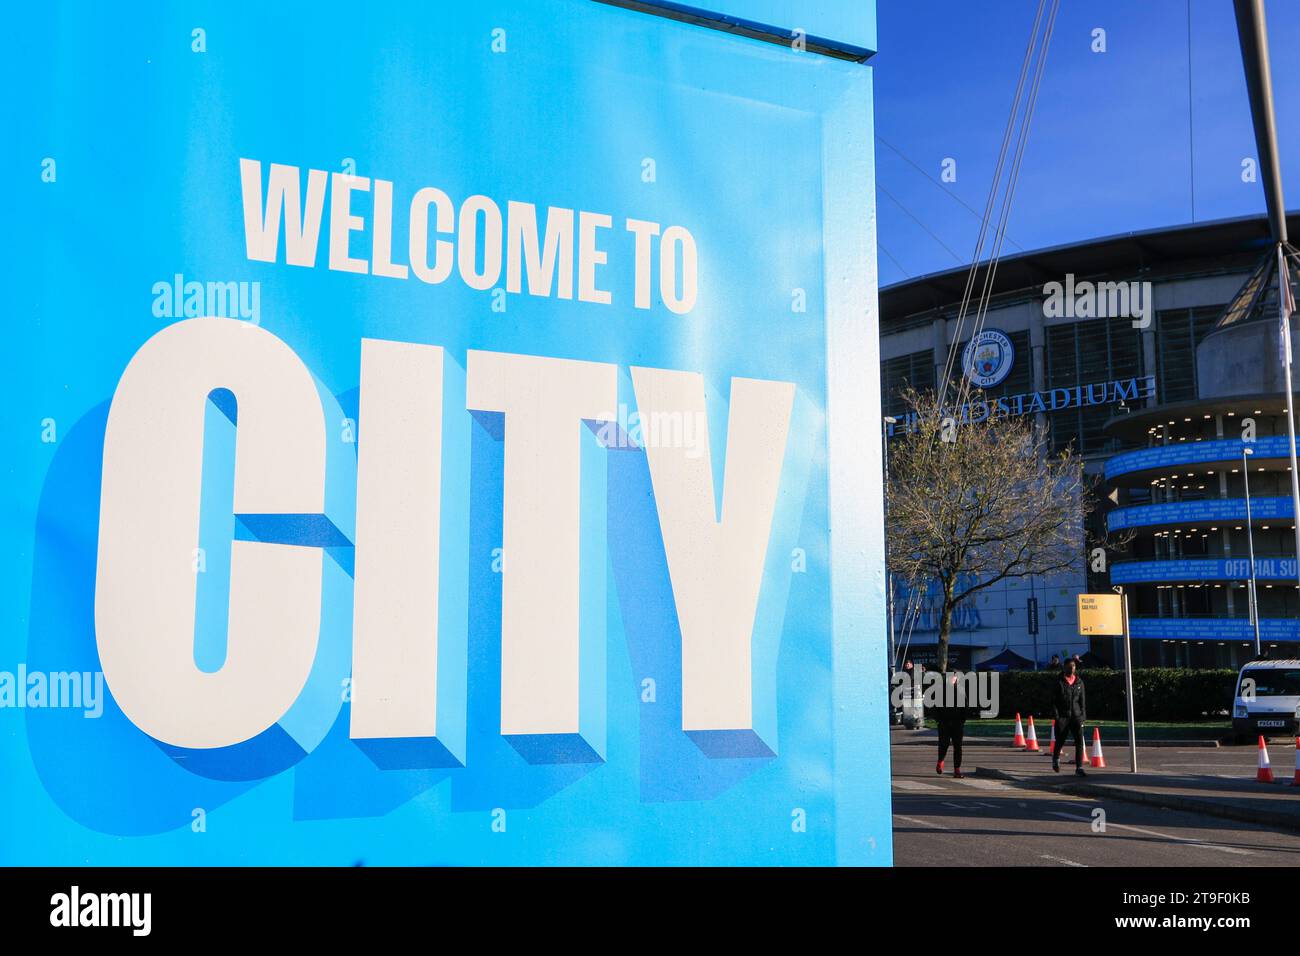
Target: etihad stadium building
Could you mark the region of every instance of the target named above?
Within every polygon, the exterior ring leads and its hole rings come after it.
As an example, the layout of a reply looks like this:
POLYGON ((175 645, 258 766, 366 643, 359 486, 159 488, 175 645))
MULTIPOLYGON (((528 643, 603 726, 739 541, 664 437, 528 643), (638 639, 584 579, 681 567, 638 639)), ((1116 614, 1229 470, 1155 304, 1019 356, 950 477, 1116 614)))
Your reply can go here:
MULTIPOLYGON (((939 386, 954 338, 961 370, 1000 414, 1031 415, 1047 430, 1052 448, 1070 446, 1083 457, 1096 499, 1075 571, 1052 578, 1004 582, 973 594, 956 615, 952 646, 958 666, 977 667, 986 662, 1044 667, 1053 655, 1090 653, 1108 664, 1123 660, 1118 638, 1077 636, 1076 595, 1123 586, 1129 598, 1134 661, 1137 666, 1233 667, 1258 653, 1250 592, 1253 548, 1259 651, 1274 657, 1300 657, 1300 608, 1276 273, 1266 218, 1258 217, 1133 233, 1001 258, 980 335, 970 344, 974 308, 958 332, 967 268, 897 282, 881 290, 882 412, 907 427, 901 393, 908 384, 923 389, 939 386)), ((928 660, 935 642, 934 588, 910 590, 895 580, 893 614, 899 659, 928 660)))

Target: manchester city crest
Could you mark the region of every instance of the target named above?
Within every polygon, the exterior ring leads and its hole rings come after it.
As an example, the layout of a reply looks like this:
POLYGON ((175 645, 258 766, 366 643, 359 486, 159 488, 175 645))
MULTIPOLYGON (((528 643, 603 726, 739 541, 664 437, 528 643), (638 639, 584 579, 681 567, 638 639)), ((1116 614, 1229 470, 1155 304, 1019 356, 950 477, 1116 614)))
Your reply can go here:
POLYGON ((992 388, 1006 379, 1014 363, 1015 349, 1009 337, 999 330, 987 329, 982 331, 967 344, 963 356, 963 365, 965 374, 971 383, 980 388, 992 388))

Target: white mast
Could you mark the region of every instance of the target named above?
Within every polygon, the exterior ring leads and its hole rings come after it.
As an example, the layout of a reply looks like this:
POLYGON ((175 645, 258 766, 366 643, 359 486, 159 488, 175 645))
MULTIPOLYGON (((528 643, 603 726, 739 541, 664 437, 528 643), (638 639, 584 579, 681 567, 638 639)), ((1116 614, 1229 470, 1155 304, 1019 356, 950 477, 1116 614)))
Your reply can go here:
POLYGON ((1282 242, 1277 245, 1278 263, 1282 359, 1285 381, 1286 403, 1286 414, 1289 442, 1290 474, 1293 505, 1293 516, 1296 544, 1297 582, 1300 587, 1300 469, 1297 465, 1297 452, 1294 391, 1292 375, 1292 350, 1290 328, 1293 305, 1288 267, 1282 242))

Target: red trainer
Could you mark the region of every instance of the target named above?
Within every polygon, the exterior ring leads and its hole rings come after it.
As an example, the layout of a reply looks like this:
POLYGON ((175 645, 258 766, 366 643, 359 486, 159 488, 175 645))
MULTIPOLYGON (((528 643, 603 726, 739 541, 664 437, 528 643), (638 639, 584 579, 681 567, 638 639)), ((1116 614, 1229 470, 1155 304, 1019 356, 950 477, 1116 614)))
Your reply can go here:
POLYGON ((963 778, 964 776, 960 769, 955 769, 953 774, 954 778, 963 778))
POLYGON ((942 774, 944 769, 944 761, 940 760, 936 764, 936 774, 942 774))

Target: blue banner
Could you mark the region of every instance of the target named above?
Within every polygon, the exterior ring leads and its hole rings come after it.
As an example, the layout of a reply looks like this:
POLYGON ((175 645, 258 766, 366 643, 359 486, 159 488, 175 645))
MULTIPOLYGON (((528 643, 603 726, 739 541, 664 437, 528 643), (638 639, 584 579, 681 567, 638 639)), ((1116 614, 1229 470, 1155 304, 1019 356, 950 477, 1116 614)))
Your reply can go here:
MULTIPOLYGON (((1108 529, 1112 532, 1135 527, 1222 522, 1238 520, 1244 522, 1246 517, 1246 501, 1242 498, 1174 502, 1146 505, 1136 505, 1112 510, 1106 516, 1108 529)), ((1291 497, 1251 497, 1251 514, 1253 520, 1273 520, 1293 517, 1294 508, 1291 497)))
MULTIPOLYGON (((1251 563, 1247 557, 1234 558, 1189 558, 1166 560, 1118 562, 1112 565, 1110 571, 1111 582, 1116 585, 1123 584, 1176 581, 1227 580, 1246 580, 1250 578, 1251 563)), ((1297 575, 1296 558, 1255 556, 1255 577, 1264 580, 1295 580, 1297 575)))
MULTIPOLYGON (((1130 634, 1133 639, 1200 640, 1237 640, 1251 643, 1254 639, 1254 629, 1247 618, 1175 618, 1159 619, 1133 618, 1130 622, 1130 634)), ((1300 639, 1300 621, 1292 619, 1280 619, 1260 618, 1260 638, 1265 641, 1292 641, 1300 639)))
POLYGON ((1289 458, 1289 440, 1286 435, 1261 437, 1248 443, 1238 439, 1220 439, 1164 445, 1118 454, 1107 460, 1103 466, 1105 479, 1109 481, 1121 475, 1141 471, 1218 462, 1241 461, 1243 447, 1250 447, 1255 459, 1276 458, 1289 458))
MULTIPOLYGON (((225 5, 14 9, 3 41, 9 168, 20 235, 5 260, 12 329, 3 584, 7 617, 0 635, 0 864, 890 864, 891 848, 881 496, 879 450, 857 432, 879 416, 870 66, 596 2, 469 3, 225 5)), ((874 42, 874 15, 818 19, 856 25, 848 46, 874 42)))

